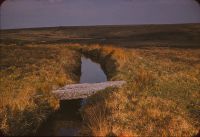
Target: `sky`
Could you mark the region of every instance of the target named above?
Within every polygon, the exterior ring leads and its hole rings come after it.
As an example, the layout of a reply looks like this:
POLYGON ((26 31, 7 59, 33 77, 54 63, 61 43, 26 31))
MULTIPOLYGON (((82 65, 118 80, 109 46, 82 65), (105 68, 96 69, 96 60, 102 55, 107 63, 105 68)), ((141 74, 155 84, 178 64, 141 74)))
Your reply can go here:
POLYGON ((23 28, 40 27, 67 26, 76 26, 99 25, 115 25, 138 24, 165 24, 188 23, 200 23, 200 7, 198 3, 193 0, 6 0, 1 6, 0 10, 1 12, 1 18, 0 25, 1 29, 23 28))

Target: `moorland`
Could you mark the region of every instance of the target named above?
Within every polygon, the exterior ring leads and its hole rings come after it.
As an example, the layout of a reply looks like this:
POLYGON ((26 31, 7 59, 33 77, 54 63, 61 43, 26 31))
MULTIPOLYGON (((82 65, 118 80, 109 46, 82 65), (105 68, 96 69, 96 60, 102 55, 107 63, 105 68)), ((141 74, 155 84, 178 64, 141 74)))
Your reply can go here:
POLYGON ((83 126, 80 133, 82 135, 105 136, 194 136, 199 132, 200 122, 199 118, 200 106, 200 24, 177 24, 175 25, 147 25, 113 26, 92 26, 44 28, 26 29, 1 30, 0 57, 0 130, 2 134, 11 135, 29 135, 34 133, 48 116, 54 112, 59 108, 59 101, 51 92, 52 90, 63 86, 67 84, 79 82, 81 57, 82 54, 88 56, 101 64, 109 80, 124 80, 128 82, 122 88, 109 88, 88 98, 86 104, 80 109, 83 120, 83 126))

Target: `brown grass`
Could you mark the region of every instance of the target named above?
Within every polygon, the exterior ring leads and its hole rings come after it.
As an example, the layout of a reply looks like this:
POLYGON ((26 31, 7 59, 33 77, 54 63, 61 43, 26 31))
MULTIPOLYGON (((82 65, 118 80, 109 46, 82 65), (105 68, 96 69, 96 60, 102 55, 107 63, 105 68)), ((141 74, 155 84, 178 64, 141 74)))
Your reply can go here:
POLYGON ((100 92, 88 99, 88 102, 82 111, 85 123, 83 134, 87 134, 97 136, 106 136, 111 135, 122 136, 126 135, 131 136, 192 136, 197 134, 200 126, 199 116, 200 106, 199 98, 200 98, 200 51, 199 49, 194 50, 190 49, 186 50, 182 49, 168 48, 157 48, 133 49, 126 49, 95 45, 97 46, 85 47, 82 49, 83 53, 87 53, 88 56, 92 57, 96 56, 96 60, 103 62, 106 72, 112 74, 110 70, 115 71, 115 75, 108 75, 111 80, 124 79, 129 83, 120 89, 107 89, 103 92, 100 92))
POLYGON ((80 67, 80 57, 78 52, 74 51, 75 49, 101 63, 108 76, 109 80, 126 80, 127 84, 118 89, 114 88, 109 88, 99 92, 87 100, 87 104, 82 109, 83 122, 84 124, 80 135, 105 136, 192 136, 197 134, 200 126, 199 118, 200 78, 200 53, 199 49, 194 49, 157 48, 133 49, 117 48, 110 45, 103 46, 99 45, 81 46, 77 44, 65 47, 66 46, 37 45, 39 46, 32 45, 20 47, 18 46, 1 46, 1 87, 0 85, 1 103, 0 115, 1 121, 1 131, 9 135, 24 135, 37 128, 47 115, 58 107, 58 101, 53 97, 49 91, 65 84, 77 81, 79 74, 75 74, 80 67))
POLYGON ((58 101, 50 94, 50 90, 71 82, 77 81, 77 69, 80 69, 80 60, 79 53, 69 49, 76 49, 88 56, 101 63, 107 75, 109 80, 126 80, 127 84, 123 87, 119 89, 107 89, 94 95, 88 99, 87 104, 83 107, 82 112, 85 124, 81 133, 85 135, 106 136, 192 136, 198 133, 200 125, 199 117, 200 107, 200 52, 199 48, 200 24, 178 24, 174 25, 153 25, 131 26, 104 26, 82 27, 67 27, 32 29, 6 30, 1 31, 0 72, 0 130, 9 135, 24 135, 35 130, 47 116, 47 115, 58 107, 58 101), (60 43, 72 43, 86 43, 89 46, 81 46, 78 44, 67 48, 57 44, 60 43), (47 44, 57 43, 53 47, 47 44), (104 43, 105 45, 94 44, 96 43, 104 43), (46 44, 37 46, 32 44, 46 44))
POLYGON ((25 46, 0 46, 1 59, 0 64, 1 67, 0 76, 0 129, 4 134, 11 135, 24 135, 32 133, 36 131, 36 130, 52 111, 56 110, 59 106, 59 101, 51 94, 51 90, 59 87, 64 85, 68 83, 72 83, 79 80, 80 64, 80 57, 79 53, 74 51, 70 50, 64 46, 58 45, 44 45, 29 45, 25 46))

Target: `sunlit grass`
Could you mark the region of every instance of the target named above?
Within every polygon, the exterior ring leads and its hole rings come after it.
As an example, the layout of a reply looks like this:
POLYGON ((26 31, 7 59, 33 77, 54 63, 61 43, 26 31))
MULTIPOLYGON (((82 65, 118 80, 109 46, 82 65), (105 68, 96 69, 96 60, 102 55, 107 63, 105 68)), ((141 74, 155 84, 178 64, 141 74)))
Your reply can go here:
POLYGON ((200 50, 168 48, 160 48, 130 49, 116 48, 111 46, 96 46, 83 47, 82 51, 92 58, 96 56, 96 60, 102 63, 109 77, 112 80, 122 79, 128 82, 125 86, 119 89, 114 89, 106 90, 95 95, 88 99, 88 103, 82 110, 84 121, 86 124, 83 129, 83 134, 106 136, 110 135, 110 134, 119 136, 123 135, 136 136, 192 136, 197 134, 200 124, 199 120, 200 102, 199 100, 200 96, 200 50), (109 75, 114 71, 115 75, 109 75))
POLYGON ((59 101, 54 97, 50 91, 66 84, 73 83, 79 80, 80 62, 80 54, 77 52, 68 49, 64 46, 60 45, 59 46, 53 45, 28 45, 23 47, 17 46, 1 46, 1 57, 0 66, 1 66, 0 77, 0 128, 3 133, 10 135, 24 135, 32 133, 36 131, 36 130, 52 111, 56 110, 59 106, 59 101))
POLYGON ((59 107, 59 101, 51 94, 51 90, 70 83, 78 82, 80 69, 80 52, 101 63, 102 66, 107 75, 109 80, 124 80, 128 83, 119 89, 106 89, 89 98, 86 105, 82 109, 83 121, 84 125, 81 133, 85 135, 104 136, 190 136, 197 134, 200 126, 199 118, 200 106, 200 67, 199 32, 200 24, 178 24, 174 25, 121 26, 110 27, 106 26, 82 27, 75 28, 67 27, 33 29, 5 30, 1 30, 0 63, 0 131, 9 135, 23 135, 32 133, 39 127, 42 121, 53 111, 59 107), (80 44, 68 44, 71 42, 80 44))
POLYGON ((197 134, 200 125, 199 121, 200 101, 199 103, 200 93, 200 62, 200 53, 199 49, 189 49, 161 48, 129 49, 117 47, 113 47, 113 45, 94 45, 86 46, 77 44, 73 45, 68 44, 67 46, 53 45, 38 46, 32 45, 22 47, 14 46, 1 47, 1 84, 0 88, 1 92, 0 105, 1 130, 5 133, 12 135, 21 135, 32 132, 32 127, 38 127, 48 114, 59 107, 58 100, 49 92, 53 89, 78 80, 78 74, 76 74, 80 68, 80 52, 93 59, 100 62, 106 72, 109 80, 126 80, 128 83, 121 88, 110 88, 99 92, 88 99, 87 103, 81 110, 84 124, 80 134, 98 136, 191 136, 197 134))

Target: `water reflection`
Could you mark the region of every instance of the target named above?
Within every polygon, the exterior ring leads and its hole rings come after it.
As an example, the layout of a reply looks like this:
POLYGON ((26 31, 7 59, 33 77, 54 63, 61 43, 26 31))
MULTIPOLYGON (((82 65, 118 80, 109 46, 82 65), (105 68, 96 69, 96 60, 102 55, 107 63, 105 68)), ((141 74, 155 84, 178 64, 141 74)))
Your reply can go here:
MULTIPOLYGON (((42 125, 37 134, 39 136, 76 136, 78 133, 81 127, 81 120, 82 122, 81 116, 79 110, 82 104, 84 104, 86 100, 78 99, 74 100, 60 101, 60 109, 53 115, 42 125)), ((105 74, 101 68, 100 64, 94 62, 90 59, 83 56, 81 58, 81 74, 80 83, 92 83, 103 82, 107 80, 107 79, 105 74)))
POLYGON ((104 72, 101 68, 100 64, 94 62, 90 59, 83 56, 82 58, 81 56, 81 63, 82 61, 81 68, 81 72, 80 83, 95 83, 107 81, 107 78, 104 72))

